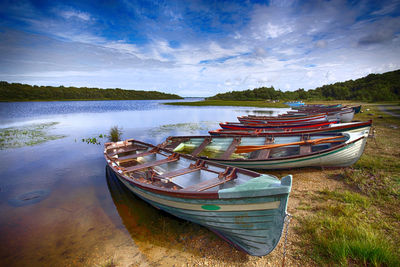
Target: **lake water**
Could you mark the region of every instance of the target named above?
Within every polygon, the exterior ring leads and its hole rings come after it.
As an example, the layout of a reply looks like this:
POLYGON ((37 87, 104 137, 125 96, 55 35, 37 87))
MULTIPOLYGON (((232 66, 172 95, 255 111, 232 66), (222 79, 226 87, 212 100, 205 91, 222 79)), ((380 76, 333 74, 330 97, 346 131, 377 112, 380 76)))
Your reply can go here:
MULTIPOLYGON (((224 121, 235 121, 238 115, 254 114, 283 113, 288 109, 269 109, 242 107, 192 107, 163 105, 166 100, 150 101, 84 101, 0 103, 0 130, 11 129, 24 129, 37 125, 50 124, 45 130, 47 134, 62 137, 39 144, 0 150, 0 266, 104 266, 111 261, 123 265, 127 263, 146 266, 161 263, 165 255, 156 252, 166 250, 173 244, 179 244, 181 236, 194 236, 190 233, 206 231, 200 227, 177 219, 151 207, 131 194, 113 177, 106 175, 105 163, 102 144, 108 140, 98 136, 107 134, 111 127, 116 126, 122 129, 124 139, 133 138, 157 145, 170 135, 191 135, 206 134, 210 130, 219 128, 218 123, 224 121), (81 140, 95 136, 102 145, 89 144, 81 140)), ((182 253, 170 252, 169 257, 177 261, 184 260, 182 253)), ((186 253, 196 253, 196 247, 186 253)))

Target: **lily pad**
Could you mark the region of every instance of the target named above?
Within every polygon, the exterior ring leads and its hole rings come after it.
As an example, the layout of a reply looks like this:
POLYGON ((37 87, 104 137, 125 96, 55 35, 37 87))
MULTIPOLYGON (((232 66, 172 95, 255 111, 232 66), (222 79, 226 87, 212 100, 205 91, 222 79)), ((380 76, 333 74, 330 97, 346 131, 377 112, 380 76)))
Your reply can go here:
POLYGON ((48 123, 34 124, 18 127, 12 127, 0 129, 0 150, 22 147, 27 146, 31 146, 43 143, 47 141, 52 140, 60 139, 66 137, 63 135, 50 135, 47 131, 53 128, 59 122, 52 122, 48 123))
POLYGON ((215 126, 216 122, 204 121, 202 121, 198 123, 184 123, 170 124, 162 125, 156 128, 154 128, 150 131, 150 135, 153 136, 158 136, 163 134, 167 134, 173 131, 178 131, 183 132, 187 134, 196 134, 200 131, 206 131, 210 129, 210 127, 215 126))

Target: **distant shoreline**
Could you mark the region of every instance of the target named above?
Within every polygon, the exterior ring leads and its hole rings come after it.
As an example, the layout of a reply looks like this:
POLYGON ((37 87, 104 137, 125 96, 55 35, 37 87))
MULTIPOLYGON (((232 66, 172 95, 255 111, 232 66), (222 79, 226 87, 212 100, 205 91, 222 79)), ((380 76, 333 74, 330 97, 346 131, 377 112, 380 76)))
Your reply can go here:
POLYGON ((132 100, 136 101, 141 100, 139 101, 156 100, 182 100, 182 98, 172 99, 159 98, 157 99, 151 98, 153 99, 148 98, 150 99, 37 99, 33 100, 27 99, 28 100, 15 99, 5 100, 1 99, 0 102, 6 103, 9 102, 58 102, 77 101, 132 101, 132 100))
POLYGON ((5 81, 0 81, 0 102, 16 102, 39 101, 67 101, 116 100, 168 100, 183 99, 181 96, 174 94, 156 91, 128 90, 118 88, 112 89, 91 88, 83 87, 67 87, 61 86, 57 87, 51 86, 40 86, 17 83, 9 83, 5 81))
POLYGON ((172 105, 193 106, 237 106, 258 107, 280 108, 290 108, 289 106, 279 102, 280 103, 272 103, 260 100, 258 101, 247 101, 225 100, 202 100, 204 101, 184 102, 172 102, 162 103, 165 105, 172 105))

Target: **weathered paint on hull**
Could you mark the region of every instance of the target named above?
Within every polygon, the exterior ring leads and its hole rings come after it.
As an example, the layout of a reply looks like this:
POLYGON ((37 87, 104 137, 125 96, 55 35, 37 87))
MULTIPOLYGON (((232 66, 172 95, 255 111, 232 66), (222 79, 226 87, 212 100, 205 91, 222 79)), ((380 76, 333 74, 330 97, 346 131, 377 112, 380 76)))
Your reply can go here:
MULTIPOLYGON (((147 202, 154 206, 180 218, 202 225, 219 234, 236 247, 254 256, 262 256, 268 254, 275 248, 279 241, 282 233, 286 211, 288 198, 288 193, 268 196, 216 199, 188 199, 176 198, 159 194, 152 193, 139 188, 128 181, 117 175, 121 182, 134 193, 147 202)), ((287 176, 281 180, 286 179, 286 183, 290 189, 292 176, 287 176)))

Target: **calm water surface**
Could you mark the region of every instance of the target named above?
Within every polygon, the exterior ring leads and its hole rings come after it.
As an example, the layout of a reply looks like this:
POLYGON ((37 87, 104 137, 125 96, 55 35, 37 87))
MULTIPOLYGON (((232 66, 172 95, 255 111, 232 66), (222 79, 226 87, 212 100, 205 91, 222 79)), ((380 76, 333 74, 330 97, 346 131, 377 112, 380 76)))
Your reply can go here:
MULTIPOLYGON (((153 101, 88 101, 0 103, 0 128, 21 127, 39 123, 58 122, 48 133, 66 137, 33 146, 0 150, 0 265, 5 266, 75 266, 102 265, 109 259, 137 264, 150 261, 145 249, 152 245, 163 247, 170 246, 171 234, 197 229, 196 226, 178 220, 149 206, 129 193, 112 177, 106 175, 105 163, 102 145, 87 144, 82 139, 107 134, 110 128, 117 125, 123 132, 123 139, 134 138, 157 145, 170 135, 185 135, 206 134, 210 130, 219 128, 218 123, 222 121, 236 121, 236 117, 240 115, 263 113, 269 110, 260 108, 220 107, 192 107, 163 105, 163 100, 153 101)), ((274 113, 282 113, 287 109, 268 109, 274 113)), ((107 139, 99 139, 103 145, 107 139)))

